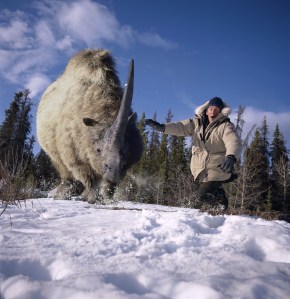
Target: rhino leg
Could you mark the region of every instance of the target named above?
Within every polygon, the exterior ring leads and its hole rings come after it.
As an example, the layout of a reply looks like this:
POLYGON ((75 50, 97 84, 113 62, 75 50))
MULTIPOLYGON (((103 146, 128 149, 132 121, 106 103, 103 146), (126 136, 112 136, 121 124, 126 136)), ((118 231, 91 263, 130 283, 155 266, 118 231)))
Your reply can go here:
POLYGON ((99 200, 104 204, 108 204, 108 203, 112 202, 114 193, 116 188, 116 184, 106 180, 102 180, 99 190, 98 199, 99 200))
POLYGON ((85 190, 82 192, 81 197, 83 200, 89 202, 87 203, 95 204, 98 199, 99 182, 101 181, 97 180, 94 184, 86 182, 87 183, 85 186, 85 190))
POLYGON ((92 204, 96 203, 103 204, 107 204, 111 202, 112 202, 113 197, 116 186, 116 184, 110 182, 105 180, 100 179, 93 185, 86 186, 86 188, 81 195, 82 198, 86 201, 92 204))
POLYGON ((73 181, 71 180, 63 180, 55 189, 51 191, 52 196, 54 199, 69 200, 70 200, 75 193, 76 191, 76 187, 73 181))

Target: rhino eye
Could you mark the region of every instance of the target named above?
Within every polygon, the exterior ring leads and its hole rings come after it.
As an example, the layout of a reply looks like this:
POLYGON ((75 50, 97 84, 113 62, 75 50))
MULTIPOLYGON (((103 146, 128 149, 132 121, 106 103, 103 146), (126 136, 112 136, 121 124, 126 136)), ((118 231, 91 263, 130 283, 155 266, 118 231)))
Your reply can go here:
POLYGON ((94 126, 99 123, 95 120, 90 118, 83 118, 83 123, 87 126, 94 126))
POLYGON ((99 149, 96 150, 99 155, 101 153, 101 149, 97 148, 99 149))

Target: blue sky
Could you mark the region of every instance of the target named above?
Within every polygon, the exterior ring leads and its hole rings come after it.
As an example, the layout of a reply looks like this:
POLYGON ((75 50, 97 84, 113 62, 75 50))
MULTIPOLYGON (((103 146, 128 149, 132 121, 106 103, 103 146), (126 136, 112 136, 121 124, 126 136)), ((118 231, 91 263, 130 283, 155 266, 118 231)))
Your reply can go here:
MULTIPOLYGON (((41 95, 47 86, 60 75, 69 59, 76 52, 85 48, 109 48, 117 62, 117 67, 121 81, 125 84, 130 59, 135 58, 135 83, 133 109, 139 114, 145 112, 147 117, 152 117, 156 111, 158 121, 163 121, 171 108, 175 121, 192 117, 196 107, 214 96, 222 97, 236 111, 239 105, 246 106, 245 118, 246 122, 245 132, 254 124, 260 125, 266 115, 270 130, 270 141, 273 129, 277 122, 289 145, 290 141, 290 113, 289 96, 290 74, 290 2, 286 0, 170 0, 146 0, 141 1, 131 0, 44 0, 34 1, 0 0, 0 123, 4 118, 4 112, 13 98, 15 91, 29 87, 35 107, 33 113, 34 117, 41 95)), ((33 123, 33 132, 35 135, 35 117, 33 123)), ((235 114, 230 118, 235 122, 235 114)))

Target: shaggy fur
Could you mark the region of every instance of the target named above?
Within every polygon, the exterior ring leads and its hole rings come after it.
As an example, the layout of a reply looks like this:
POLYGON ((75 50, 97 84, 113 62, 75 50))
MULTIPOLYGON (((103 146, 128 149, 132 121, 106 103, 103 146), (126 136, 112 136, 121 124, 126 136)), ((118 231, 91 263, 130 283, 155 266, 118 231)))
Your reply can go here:
POLYGON ((77 53, 69 62, 63 74, 47 88, 42 97, 37 112, 37 134, 39 143, 50 157, 62 179, 62 183, 56 190, 55 197, 62 198, 70 198, 72 190, 71 180, 81 181, 85 189, 82 195, 84 199, 93 202, 97 199, 113 196, 113 188, 125 174, 126 169, 138 161, 142 152, 142 141, 136 125, 136 117, 132 117, 120 142, 110 141, 110 129, 117 117, 123 95, 123 91, 115 67, 115 63, 108 50, 96 49, 88 49, 77 53), (108 170, 114 169, 114 173, 110 175, 108 170))

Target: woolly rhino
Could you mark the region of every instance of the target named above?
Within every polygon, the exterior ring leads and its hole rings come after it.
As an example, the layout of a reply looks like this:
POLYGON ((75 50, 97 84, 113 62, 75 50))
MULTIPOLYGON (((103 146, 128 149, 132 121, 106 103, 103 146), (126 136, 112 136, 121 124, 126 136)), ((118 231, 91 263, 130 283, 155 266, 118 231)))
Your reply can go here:
POLYGON ((140 159, 142 152, 142 139, 136 125, 136 116, 131 107, 133 91, 134 69, 134 60, 131 61, 127 83, 124 91, 121 85, 115 67, 115 62, 109 51, 101 49, 88 49, 79 52, 69 61, 63 74, 47 88, 42 97, 37 112, 37 135, 39 143, 48 155, 61 176, 61 184, 55 189, 54 198, 68 199, 72 196, 74 181, 82 182, 84 189, 80 197, 92 203, 98 200, 103 202, 112 197, 116 186, 125 175, 127 169, 133 165, 140 159))

